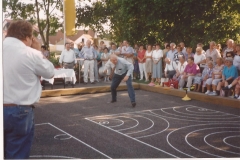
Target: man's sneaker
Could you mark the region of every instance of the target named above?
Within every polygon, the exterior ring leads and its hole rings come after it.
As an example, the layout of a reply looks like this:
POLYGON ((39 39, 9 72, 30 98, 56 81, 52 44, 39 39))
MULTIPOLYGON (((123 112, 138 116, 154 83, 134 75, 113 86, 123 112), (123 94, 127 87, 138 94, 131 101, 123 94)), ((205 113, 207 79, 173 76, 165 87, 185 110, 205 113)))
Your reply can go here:
POLYGON ((217 93, 216 92, 212 92, 207 95, 213 96, 217 96, 217 93))
POLYGON ((211 92, 209 90, 204 93, 207 95, 211 92))
POLYGON ((147 84, 150 86, 155 86, 155 84, 151 82, 152 83, 147 84))

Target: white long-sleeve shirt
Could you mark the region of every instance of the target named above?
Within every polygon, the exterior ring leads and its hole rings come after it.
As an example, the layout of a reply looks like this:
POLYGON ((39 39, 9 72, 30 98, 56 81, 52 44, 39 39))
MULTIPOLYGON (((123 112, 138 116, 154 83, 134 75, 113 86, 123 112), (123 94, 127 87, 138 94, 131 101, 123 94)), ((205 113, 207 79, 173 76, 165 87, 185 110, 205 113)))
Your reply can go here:
POLYGON ((54 67, 52 63, 44 57, 40 51, 36 50, 25 45, 23 42, 16 38, 10 37, 6 37, 3 42, 3 84, 4 82, 3 91, 3 100, 4 104, 30 105, 36 102, 40 99, 42 88, 40 82, 40 77, 43 77, 49 79, 54 76, 54 67))

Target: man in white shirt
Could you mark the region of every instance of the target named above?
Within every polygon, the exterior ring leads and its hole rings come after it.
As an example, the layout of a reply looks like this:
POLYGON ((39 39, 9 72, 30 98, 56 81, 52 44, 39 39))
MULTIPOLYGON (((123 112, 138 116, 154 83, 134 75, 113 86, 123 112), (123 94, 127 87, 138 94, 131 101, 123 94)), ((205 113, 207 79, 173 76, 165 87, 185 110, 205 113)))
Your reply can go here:
POLYGON ((76 58, 75 52, 71 49, 70 50, 70 45, 71 44, 67 43, 65 44, 65 48, 62 52, 60 56, 59 62, 61 67, 65 68, 66 69, 73 69, 77 61, 76 58))
POLYGON ((171 43, 170 45, 170 49, 167 54, 167 57, 172 61, 174 60, 174 56, 176 52, 177 54, 177 50, 175 49, 176 45, 175 43, 171 43))
POLYGON ((227 44, 227 48, 224 48, 223 51, 223 58, 226 58, 226 54, 227 52, 231 52, 234 51, 233 44, 234 44, 234 40, 230 39, 228 39, 227 44))
POLYGON ((209 48, 206 52, 206 57, 212 57, 212 59, 214 63, 215 65, 216 63, 217 58, 218 58, 222 57, 221 56, 217 49, 215 49, 216 43, 213 41, 212 40, 209 44, 209 48))
POLYGON ((40 98, 42 89, 40 82, 40 76, 49 79, 54 76, 54 66, 40 51, 40 45, 36 38, 33 38, 33 27, 28 21, 21 20, 11 22, 6 37, 3 42, 3 48, 2 52, 3 56, 3 95, 4 131, 4 158, 9 159, 25 159, 29 158, 30 151, 33 139, 34 131, 34 116, 33 107, 34 103, 38 102, 40 98))
POLYGON ((83 55, 84 59, 84 84, 87 84, 88 82, 88 72, 89 70, 90 80, 91 84, 95 84, 94 79, 94 60, 97 58, 93 47, 91 46, 91 42, 89 39, 86 43, 86 46, 83 47, 80 53, 81 54, 83 55))
POLYGON ((202 48, 201 47, 197 47, 196 50, 196 54, 194 56, 194 63, 198 65, 199 67, 200 65, 201 64, 205 64, 206 62, 206 57, 202 52, 202 48))
POLYGON ((169 58, 165 58, 166 65, 164 70, 165 74, 165 78, 170 78, 171 80, 176 73, 177 65, 175 62, 176 61, 174 61, 169 58))

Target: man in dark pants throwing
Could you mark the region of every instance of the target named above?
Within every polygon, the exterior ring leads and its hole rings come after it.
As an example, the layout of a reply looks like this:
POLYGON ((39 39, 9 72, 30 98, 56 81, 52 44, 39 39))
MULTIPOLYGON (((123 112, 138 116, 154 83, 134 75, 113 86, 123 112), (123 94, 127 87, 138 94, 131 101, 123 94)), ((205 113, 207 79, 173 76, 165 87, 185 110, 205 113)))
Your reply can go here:
POLYGON ((111 88, 112 100, 108 103, 113 103, 117 101, 117 92, 116 90, 122 80, 126 82, 128 90, 128 94, 130 98, 132 106, 133 107, 137 106, 136 105, 135 98, 135 93, 132 84, 131 72, 132 73, 134 68, 133 65, 123 58, 117 57, 116 55, 112 55, 111 54, 110 59, 106 64, 105 67, 105 71, 106 73, 107 69, 112 68, 112 70, 114 73, 112 80, 111 88))

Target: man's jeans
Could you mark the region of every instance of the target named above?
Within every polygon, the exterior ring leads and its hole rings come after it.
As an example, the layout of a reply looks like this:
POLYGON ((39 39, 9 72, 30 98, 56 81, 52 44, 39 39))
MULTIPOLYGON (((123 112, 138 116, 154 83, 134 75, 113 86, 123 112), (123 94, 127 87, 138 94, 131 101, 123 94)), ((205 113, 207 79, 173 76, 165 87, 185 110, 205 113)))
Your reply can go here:
POLYGON ((4 109, 4 157, 7 159, 24 159, 29 158, 30 150, 32 144, 34 133, 34 115, 33 108, 28 106, 11 106, 9 107, 3 107, 4 109))
MULTIPOLYGON (((122 75, 120 75, 114 74, 113 77, 111 87, 112 101, 116 101, 117 99, 117 92, 116 90, 119 85, 126 75, 126 73, 122 75)), ((132 85, 132 79, 130 75, 128 79, 126 82, 128 90, 128 94, 130 98, 131 102, 135 102, 135 93, 134 89, 132 85)))

